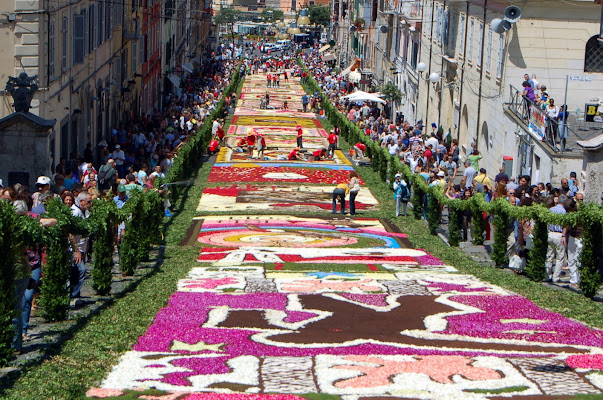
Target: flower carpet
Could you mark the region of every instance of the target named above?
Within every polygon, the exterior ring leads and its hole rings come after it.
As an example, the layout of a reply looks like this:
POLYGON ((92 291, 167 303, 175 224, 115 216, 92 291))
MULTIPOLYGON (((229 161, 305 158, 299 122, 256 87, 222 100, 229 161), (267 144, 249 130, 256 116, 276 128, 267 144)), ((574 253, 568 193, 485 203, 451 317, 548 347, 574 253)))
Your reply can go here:
MULTIPOLYGON (((277 210, 283 212, 329 212, 332 208, 332 188, 323 186, 294 186, 272 185, 268 186, 250 185, 231 185, 205 188, 197 208, 197 213, 234 212, 257 210, 277 210)), ((356 209, 363 211, 374 210, 378 208, 378 202, 369 191, 361 191, 356 199, 356 209)))
MULTIPOLYGON (((333 185, 348 180, 351 165, 253 160, 248 162, 221 162, 214 164, 201 198, 188 237, 182 244, 198 248, 196 259, 190 259, 190 271, 177 282, 175 291, 150 325, 100 383, 86 393, 89 399, 220 400, 267 400, 504 399, 559 399, 578 394, 603 395, 603 332, 544 309, 516 294, 463 273, 422 249, 414 248, 406 234, 389 220, 363 217, 362 213, 380 206, 365 185, 356 199, 359 215, 330 214, 333 185), (294 215, 312 210, 315 214, 294 215)), ((301 116, 237 115, 235 111, 231 136, 255 126, 278 130, 300 124, 310 132, 321 132, 318 120, 301 116)), ((260 88, 265 75, 256 75, 244 84, 244 95, 260 88)), ((291 95, 301 97, 299 86, 290 81, 291 95)))

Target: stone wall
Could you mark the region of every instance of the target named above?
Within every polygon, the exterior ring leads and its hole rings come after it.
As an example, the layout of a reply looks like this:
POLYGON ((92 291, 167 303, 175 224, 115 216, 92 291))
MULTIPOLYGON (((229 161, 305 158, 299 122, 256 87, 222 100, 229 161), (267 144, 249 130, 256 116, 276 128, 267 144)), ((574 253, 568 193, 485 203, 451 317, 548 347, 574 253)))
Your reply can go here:
POLYGON ((26 183, 32 186, 35 182, 38 176, 43 175, 51 176, 51 162, 49 148, 49 130, 27 122, 21 121, 4 128, 0 128, 0 177, 6 186, 7 185, 15 182, 9 182, 9 173, 14 172, 24 172, 29 174, 29 181, 21 183, 26 183))

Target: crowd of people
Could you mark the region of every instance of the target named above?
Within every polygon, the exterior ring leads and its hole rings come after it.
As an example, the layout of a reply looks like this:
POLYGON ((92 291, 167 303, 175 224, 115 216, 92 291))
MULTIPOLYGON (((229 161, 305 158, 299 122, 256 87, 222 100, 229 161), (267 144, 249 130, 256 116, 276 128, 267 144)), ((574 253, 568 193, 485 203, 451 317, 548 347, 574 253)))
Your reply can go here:
MULTIPOLYGON (((39 217, 47 212, 45 206, 50 199, 57 198, 71 209, 73 216, 88 219, 94 198, 112 199, 121 209, 134 191, 158 190, 155 180, 166 176, 179 150, 197 131, 216 106, 222 95, 224 88, 228 86, 237 64, 232 58, 233 46, 222 46, 219 55, 204 62, 191 74, 183 79, 178 93, 166 95, 163 112, 155 108, 151 114, 136 116, 130 120, 117 124, 97 146, 98 153, 96 158, 91 144, 87 145, 82 155, 72 154, 69 159, 61 158, 54 170, 54 177, 39 176, 33 191, 25 185, 18 184, 5 188, 0 180, 0 201, 10 201, 14 206, 18 214, 40 219, 42 224, 51 225, 53 220, 39 217)), ((20 316, 13 321, 17 331, 12 346, 16 353, 21 352, 23 340, 29 340, 28 327, 35 292, 39 290, 42 271, 43 246, 27 250, 29 262, 23 264, 15 292, 16 303, 15 308, 20 316)), ((86 275, 86 264, 91 253, 90 238, 85 235, 70 235, 72 263, 71 278, 68 283, 73 306, 77 306, 86 275)), ((225 94, 225 114, 233 108, 236 96, 225 94)), ((169 202, 166 197, 164 205, 166 216, 170 217, 169 202)), ((123 234, 124 224, 118 230, 118 235, 123 234)))
MULTIPOLYGON (((576 172, 572 172, 556 187, 552 183, 532 182, 530 176, 509 177, 502 166, 493 180, 487 170, 479 165, 482 157, 475 143, 471 145, 469 155, 461 157, 459 141, 451 136, 451 132, 436 124, 425 125, 421 119, 413 124, 408 121, 390 119, 373 103, 348 101, 343 97, 356 89, 356 85, 337 73, 329 64, 322 61, 316 50, 304 54, 305 63, 326 96, 334 106, 369 137, 392 155, 396 156, 416 174, 422 176, 427 184, 439 188, 449 199, 468 199, 476 193, 482 193, 488 202, 501 197, 514 206, 523 207, 538 203, 546 205, 552 212, 562 214, 576 211, 584 198, 576 172)), ((547 280, 558 284, 563 270, 570 269, 570 285, 577 287, 579 280, 578 268, 582 231, 580 227, 567 228, 554 225, 549 225, 547 267, 547 280)), ((508 240, 509 264, 517 273, 521 273, 532 248, 532 233, 534 221, 514 221, 508 240)), ((406 215, 410 194, 410 183, 404 180, 401 174, 397 174, 393 186, 396 205, 396 214, 406 215)), ((556 107, 546 92, 546 87, 525 76, 530 87, 537 88, 539 105, 546 109, 556 107)), ((472 210, 468 209, 462 213, 462 238, 466 242, 472 238, 472 210)), ((491 216, 485 215, 485 240, 491 240, 491 216)), ((356 157, 363 158, 366 147, 363 143, 357 143, 353 146, 356 157)), ((427 219, 427 208, 425 203, 423 218, 427 219)))

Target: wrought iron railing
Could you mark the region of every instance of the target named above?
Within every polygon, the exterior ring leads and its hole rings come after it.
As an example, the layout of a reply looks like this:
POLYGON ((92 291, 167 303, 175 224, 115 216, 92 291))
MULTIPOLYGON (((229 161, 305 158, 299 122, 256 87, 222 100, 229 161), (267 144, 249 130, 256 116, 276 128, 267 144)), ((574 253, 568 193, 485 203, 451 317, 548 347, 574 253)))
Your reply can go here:
POLYGON ((566 113, 565 122, 559 113, 554 119, 547 116, 546 109, 540 105, 530 100, 523 95, 523 90, 519 90, 510 84, 510 100, 507 104, 508 110, 512 112, 515 116, 523 122, 524 128, 534 135, 538 137, 545 143, 555 152, 562 152, 568 150, 569 145, 581 140, 586 140, 594 135, 603 133, 603 123, 599 122, 588 122, 572 113, 566 113))

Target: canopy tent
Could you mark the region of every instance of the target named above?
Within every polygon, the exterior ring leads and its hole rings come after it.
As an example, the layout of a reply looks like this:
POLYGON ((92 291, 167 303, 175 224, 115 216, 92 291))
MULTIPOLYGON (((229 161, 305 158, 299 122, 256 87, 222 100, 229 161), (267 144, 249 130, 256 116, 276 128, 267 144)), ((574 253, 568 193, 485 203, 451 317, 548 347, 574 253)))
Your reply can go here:
POLYGON ((319 49, 319 53, 323 53, 324 52, 330 48, 330 45, 328 44, 326 45, 325 45, 319 49))
POLYGON ((348 95, 343 97, 343 99, 347 99, 351 101, 370 101, 379 103, 384 104, 386 104, 386 101, 378 97, 376 93, 369 93, 362 91, 358 90, 358 91, 352 93, 348 95))
POLYGON ((330 53, 326 53, 322 58, 324 62, 332 61, 336 60, 336 58, 334 54, 330 53))

